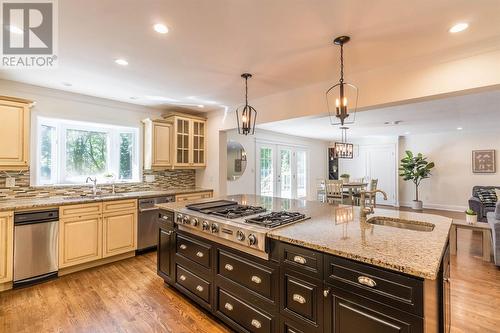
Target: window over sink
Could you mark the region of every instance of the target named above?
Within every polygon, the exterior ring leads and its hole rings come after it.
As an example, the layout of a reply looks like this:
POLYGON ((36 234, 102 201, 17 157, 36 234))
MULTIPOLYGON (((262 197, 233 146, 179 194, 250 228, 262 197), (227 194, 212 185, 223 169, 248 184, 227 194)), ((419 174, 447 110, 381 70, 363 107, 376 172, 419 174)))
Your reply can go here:
POLYGON ((122 127, 105 124, 37 117, 36 164, 35 181, 36 185, 63 184, 83 184, 88 176, 97 177, 99 183, 103 183, 112 181, 121 182, 135 182, 140 181, 139 168, 139 155, 138 128, 130 127, 122 127))

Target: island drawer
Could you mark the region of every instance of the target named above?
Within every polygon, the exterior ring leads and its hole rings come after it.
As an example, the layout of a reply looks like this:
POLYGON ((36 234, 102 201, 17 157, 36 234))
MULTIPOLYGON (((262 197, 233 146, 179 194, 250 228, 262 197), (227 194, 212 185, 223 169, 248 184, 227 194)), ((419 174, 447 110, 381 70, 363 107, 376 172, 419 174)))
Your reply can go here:
POLYGON ((187 236, 183 235, 177 234, 176 247, 176 253, 181 256, 185 258, 189 259, 201 265, 206 268, 211 268, 211 245, 205 243, 187 236))
POLYGON ((229 319, 233 322, 242 327, 245 332, 256 332, 263 333, 265 332, 270 333, 274 331, 275 322, 274 324, 275 317, 274 317, 255 307, 250 305, 222 289, 218 289, 217 296, 217 312, 229 319))
POLYGON ((287 266, 292 267, 298 271, 319 279, 322 279, 323 261, 323 254, 318 252, 289 244, 284 243, 280 243, 279 249, 280 257, 280 262, 287 266))
POLYGON ((294 272, 286 268, 282 273, 282 281, 281 300, 280 305, 281 313, 296 320, 310 324, 316 327, 320 327, 322 323, 323 299, 323 284, 315 280, 294 272))
POLYGON ((205 280, 181 266, 176 264, 176 282, 187 290, 207 303, 210 303, 210 292, 211 284, 205 280))
POLYGON ((272 268, 263 266, 244 258, 222 250, 218 250, 217 271, 218 274, 243 286, 271 300, 274 300, 274 294, 273 281, 278 278, 277 274, 277 270, 272 268))
POLYGON ((325 259, 325 268, 326 282, 340 288, 388 305, 401 310, 423 316, 423 279, 415 278, 394 272, 354 262, 346 259, 328 255, 325 259))

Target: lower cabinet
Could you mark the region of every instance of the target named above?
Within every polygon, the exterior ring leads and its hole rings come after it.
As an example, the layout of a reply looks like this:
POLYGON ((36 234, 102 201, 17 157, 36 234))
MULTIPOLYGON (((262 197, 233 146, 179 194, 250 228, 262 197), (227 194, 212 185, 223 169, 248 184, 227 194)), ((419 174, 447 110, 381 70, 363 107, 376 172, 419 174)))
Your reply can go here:
POLYGON ((136 249, 137 214, 136 210, 122 212, 108 213, 103 214, 103 258, 132 251, 136 249))
POLYGON ((4 283, 12 281, 13 275, 13 236, 14 232, 13 221, 13 212, 0 212, 0 283, 4 283))
POLYGON ((176 202, 192 201, 197 200, 203 199, 210 198, 214 195, 213 194, 211 191, 206 191, 208 192, 203 192, 184 194, 180 194, 176 195, 176 202))
POLYGON ((92 261, 102 258, 102 217, 99 215, 89 215, 66 219, 59 220, 59 268, 64 268, 92 261))
POLYGON ((404 333, 423 332, 423 319, 419 317, 384 305, 354 294, 340 290, 334 289, 327 308, 328 313, 325 314, 329 321, 328 325, 330 333, 350 333, 354 332, 373 333, 404 333))

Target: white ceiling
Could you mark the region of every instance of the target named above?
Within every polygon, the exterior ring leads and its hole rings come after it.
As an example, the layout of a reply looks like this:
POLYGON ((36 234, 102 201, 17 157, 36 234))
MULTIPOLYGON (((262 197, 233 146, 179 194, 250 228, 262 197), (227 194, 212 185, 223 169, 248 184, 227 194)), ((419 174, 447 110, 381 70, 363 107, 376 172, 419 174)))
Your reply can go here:
POLYGON ((318 82, 337 79, 338 49, 331 44, 334 36, 349 34, 353 38, 346 48, 347 74, 417 59, 435 60, 443 53, 458 55, 483 52, 486 46, 500 45, 500 27, 498 23, 500 4, 499 0, 426 0, 412 1, 390 0, 216 0, 147 0, 65 0, 59 2, 59 68, 52 70, 9 70, 0 72, 0 78, 20 81, 43 86, 145 105, 165 105, 170 98, 180 103, 205 104, 207 110, 218 105, 233 105, 243 100, 243 84, 240 74, 245 71, 253 72, 254 77, 250 82, 250 97, 255 98, 318 82), (453 36, 447 31, 450 26, 459 21, 469 22, 471 28, 453 36), (152 25, 159 22, 167 24, 171 31, 164 36, 153 31, 152 25), (130 66, 122 67, 113 63, 116 58, 126 58, 130 66), (168 99, 144 100, 143 96, 160 96, 168 99), (63 82, 72 83, 71 87, 64 86, 63 82))
MULTIPOLYGON (((500 121, 500 90, 490 91, 409 104, 359 112, 355 115, 355 124, 345 125, 349 128, 347 132, 348 138, 360 138, 374 136, 398 136, 402 135, 436 133, 454 131, 461 127, 463 131, 499 131, 500 121), (398 125, 387 124, 395 121, 400 121, 398 125)), ((328 116, 313 118, 299 118, 276 122, 256 125, 260 128, 281 133, 323 140, 337 140, 341 138, 341 131, 338 126, 332 126, 328 116)))

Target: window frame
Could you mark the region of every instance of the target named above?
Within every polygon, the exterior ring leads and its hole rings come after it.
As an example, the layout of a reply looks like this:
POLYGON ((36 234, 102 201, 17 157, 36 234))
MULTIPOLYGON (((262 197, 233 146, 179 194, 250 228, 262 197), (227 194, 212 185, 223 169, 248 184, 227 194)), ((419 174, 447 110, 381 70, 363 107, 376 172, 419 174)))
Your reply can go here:
POLYGON ((112 172, 115 176, 114 183, 135 183, 140 182, 139 133, 139 127, 129 127, 113 125, 102 123, 88 122, 38 116, 36 123, 36 129, 37 135, 35 163, 36 168, 34 180, 36 186, 65 185, 79 185, 84 184, 87 177, 98 177, 98 181, 105 182, 105 179, 102 174, 84 175, 76 177, 69 177, 65 171, 67 164, 67 154, 66 150, 67 130, 72 130, 105 133, 107 142, 106 146, 106 172, 112 172), (41 138, 43 126, 55 127, 55 139, 52 143, 51 156, 53 168, 50 180, 42 180, 40 172, 41 168, 41 138), (120 169, 120 154, 121 134, 132 134, 133 141, 132 156, 132 175, 131 179, 119 179, 120 169))

